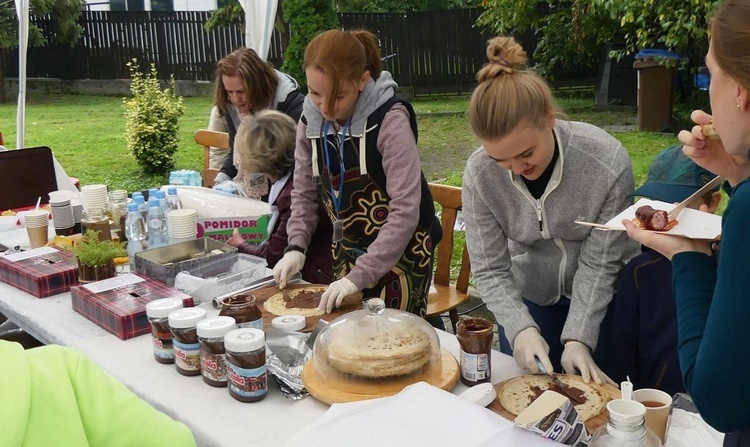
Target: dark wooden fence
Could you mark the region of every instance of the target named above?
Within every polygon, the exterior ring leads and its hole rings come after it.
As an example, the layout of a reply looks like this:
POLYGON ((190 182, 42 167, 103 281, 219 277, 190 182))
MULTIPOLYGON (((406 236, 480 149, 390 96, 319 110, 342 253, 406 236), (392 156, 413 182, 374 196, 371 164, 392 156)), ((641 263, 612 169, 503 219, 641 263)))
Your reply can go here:
MULTIPOLYGON (((242 45, 244 34, 240 25, 206 31, 203 26, 211 13, 186 11, 170 12, 118 12, 84 11, 79 22, 84 30, 82 39, 73 47, 56 44, 29 47, 28 53, 27 75, 31 77, 71 79, 126 79, 130 77, 127 63, 135 58, 143 68, 154 62, 161 78, 173 74, 177 80, 212 81, 216 60, 242 45)), ((473 25, 481 11, 476 9, 426 12, 373 14, 339 14, 343 29, 367 29, 379 36, 382 54, 386 57, 386 66, 400 85, 413 89, 415 94, 438 92, 469 92, 473 87, 475 74, 485 62, 485 44, 490 35, 473 25)), ((272 37, 269 60, 279 68, 283 61, 282 35, 276 30, 272 37)), ((12 51, 5 54, 3 64, 6 77, 17 77, 18 52, 12 51)), ((34 18, 34 22, 38 24, 49 41, 54 40, 51 22, 45 18, 34 18)), ((521 36, 525 48, 532 54, 535 42, 533 35, 521 36)))

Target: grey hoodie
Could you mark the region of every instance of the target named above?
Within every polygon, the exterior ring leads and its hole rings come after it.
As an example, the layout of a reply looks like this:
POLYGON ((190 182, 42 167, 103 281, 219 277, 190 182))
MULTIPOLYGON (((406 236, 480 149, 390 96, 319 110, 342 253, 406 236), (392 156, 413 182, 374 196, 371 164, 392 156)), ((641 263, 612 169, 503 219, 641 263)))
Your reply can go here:
POLYGON ((463 180, 463 201, 466 237, 473 273, 479 294, 504 328, 511 345, 519 331, 529 327, 538 328, 522 301, 522 297, 542 306, 553 305, 564 295, 571 299, 570 309, 560 340, 578 340, 595 350, 601 322, 614 292, 614 283, 624 262, 635 254, 637 244, 630 243, 626 233, 618 231, 602 231, 575 224, 576 220, 605 223, 633 203, 628 196, 635 188, 631 161, 623 146, 613 137, 597 127, 583 123, 557 120, 554 130, 561 152, 545 193, 538 201, 532 197, 521 178, 502 168, 481 147, 468 158, 463 180), (543 223, 543 231, 538 230, 540 217, 543 223))
MULTIPOLYGON (((391 74, 386 71, 382 71, 377 80, 369 79, 364 89, 360 94, 358 98, 353 112, 352 121, 350 126, 352 135, 356 137, 360 137, 366 133, 365 125, 369 116, 388 100, 395 95, 397 84, 393 79, 391 74)), ((320 137, 321 130, 324 118, 319 109, 312 102, 309 95, 305 99, 303 107, 303 114, 307 121, 307 128, 306 137, 312 139, 320 137)), ((334 126, 329 126, 329 134, 336 133, 334 126)))

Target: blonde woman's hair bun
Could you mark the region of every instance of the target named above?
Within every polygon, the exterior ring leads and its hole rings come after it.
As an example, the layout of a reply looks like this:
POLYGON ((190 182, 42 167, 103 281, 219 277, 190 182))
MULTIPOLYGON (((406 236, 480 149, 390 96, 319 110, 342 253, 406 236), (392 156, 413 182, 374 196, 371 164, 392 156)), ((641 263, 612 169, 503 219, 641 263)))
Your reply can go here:
POLYGON ((511 74, 517 71, 525 70, 528 59, 527 55, 521 45, 517 43, 513 37, 499 36, 488 41, 486 53, 489 62, 477 75, 477 80, 479 83, 503 74, 511 74))

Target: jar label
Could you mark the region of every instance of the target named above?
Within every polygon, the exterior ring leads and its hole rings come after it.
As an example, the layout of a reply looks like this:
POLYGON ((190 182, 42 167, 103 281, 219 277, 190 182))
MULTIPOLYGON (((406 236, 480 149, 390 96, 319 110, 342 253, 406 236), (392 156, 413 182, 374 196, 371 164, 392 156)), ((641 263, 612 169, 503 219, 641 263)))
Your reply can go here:
POLYGON ((152 340, 153 350, 154 354, 158 357, 166 360, 170 360, 174 359, 174 352, 171 338, 165 339, 161 339, 152 336, 152 340))
POLYGON ((467 353, 461 350, 460 361, 461 374, 464 379, 471 381, 479 381, 489 378, 490 372, 489 356, 486 354, 473 354, 467 353))
POLYGON ((173 339, 174 354, 176 367, 186 371, 200 371, 200 347, 199 343, 186 344, 173 339))
POLYGON ((238 323, 237 326, 239 328, 254 328, 263 330, 263 319, 261 318, 256 320, 242 323, 238 323))
POLYGON ((228 386, 230 391, 244 397, 257 397, 266 394, 267 390, 267 374, 265 365, 257 368, 249 369, 239 367, 231 363, 228 363, 228 386))
POLYGON ((227 369, 226 354, 214 354, 202 349, 200 352, 200 358, 202 375, 208 379, 217 382, 227 382, 227 369))

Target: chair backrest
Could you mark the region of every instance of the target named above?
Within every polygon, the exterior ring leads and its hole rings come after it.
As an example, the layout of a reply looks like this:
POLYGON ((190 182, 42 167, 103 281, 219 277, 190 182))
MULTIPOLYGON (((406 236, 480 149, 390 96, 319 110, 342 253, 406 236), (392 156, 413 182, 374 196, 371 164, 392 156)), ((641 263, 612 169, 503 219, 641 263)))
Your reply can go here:
POLYGON ((194 139, 197 144, 204 146, 203 171, 203 185, 209 187, 213 185, 214 179, 218 172, 218 170, 209 168, 210 152, 210 147, 216 147, 222 149, 230 149, 228 133, 208 130, 204 129, 199 129, 194 134, 194 139))
MULTIPOLYGON (((443 237, 437 248, 437 266, 434 277, 434 283, 442 285, 450 285, 450 265, 455 243, 454 230, 458 211, 462 209, 461 187, 429 183, 429 187, 434 201, 442 206, 441 223, 443 237)), ((456 289, 464 293, 467 293, 471 267, 467 249, 464 243, 460 268, 456 283, 456 289)))

